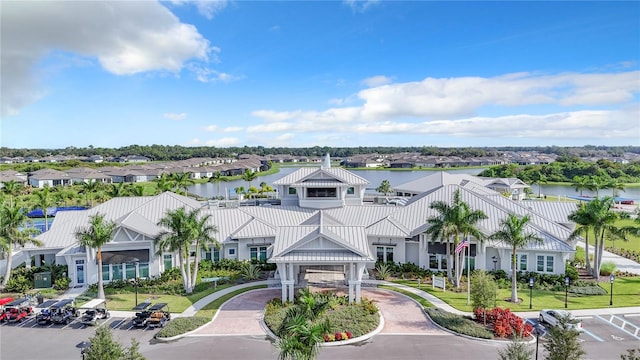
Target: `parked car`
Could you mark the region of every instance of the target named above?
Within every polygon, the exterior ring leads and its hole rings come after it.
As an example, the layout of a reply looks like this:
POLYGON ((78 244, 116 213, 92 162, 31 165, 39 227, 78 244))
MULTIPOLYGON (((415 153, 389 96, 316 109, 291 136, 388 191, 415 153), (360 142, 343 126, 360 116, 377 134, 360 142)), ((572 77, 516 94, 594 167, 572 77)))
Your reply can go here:
POLYGON ((149 310, 151 314, 147 320, 147 326, 152 327, 164 327, 167 321, 171 321, 171 313, 170 315, 168 304, 164 303, 157 303, 152 306, 149 310))
POLYGON ((33 315, 33 310, 30 304, 30 300, 26 298, 20 298, 22 299, 17 299, 5 305, 4 320, 6 322, 20 322, 29 316, 33 315))
POLYGON ((107 319, 111 316, 106 307, 106 300, 102 299, 94 299, 82 305, 81 310, 85 309, 81 318, 81 322, 86 325, 96 325, 97 321, 101 319, 107 319))
POLYGON ((133 325, 136 327, 146 327, 148 318, 151 314, 151 311, 147 309, 151 306, 150 302, 145 301, 145 302, 139 304, 134 307, 133 310, 136 311, 135 316, 133 320, 133 325))
POLYGON ((38 307, 42 309, 36 316, 36 320, 37 324, 42 325, 47 325, 51 324, 51 307, 60 301, 58 300, 49 300, 39 305, 38 307))
POLYGON ((67 324, 71 323, 74 319, 78 317, 78 312, 75 307, 73 299, 64 299, 55 304, 51 308, 52 313, 51 316, 51 322, 57 324, 67 324))
POLYGON ((540 311, 539 321, 542 323, 546 323, 552 326, 558 326, 560 323, 560 319, 567 317, 568 320, 568 324, 569 327, 578 331, 583 331, 583 326, 582 322, 572 316, 568 311, 564 310, 558 310, 544 309, 540 311))

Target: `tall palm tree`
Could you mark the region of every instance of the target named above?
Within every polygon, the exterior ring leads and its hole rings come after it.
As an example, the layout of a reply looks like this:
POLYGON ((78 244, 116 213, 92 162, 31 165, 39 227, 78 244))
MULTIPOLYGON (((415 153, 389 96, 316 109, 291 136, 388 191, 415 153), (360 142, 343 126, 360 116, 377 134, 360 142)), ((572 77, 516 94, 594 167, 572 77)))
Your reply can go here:
POLYGON ((592 274, 590 258, 590 252, 589 235, 592 230, 592 217, 586 203, 581 202, 576 210, 569 214, 568 219, 578 225, 571 235, 569 239, 572 240, 579 236, 583 236, 585 244, 586 269, 588 274, 592 274))
POLYGON ((606 183, 605 188, 611 189, 612 191, 612 197, 617 197, 617 190, 619 190, 624 191, 626 187, 625 188, 625 184, 616 178, 612 178, 606 183))
POLYGON ((102 247, 112 239, 116 229, 116 224, 110 221, 105 221, 105 215, 98 213, 98 214, 90 216, 89 226, 76 229, 74 235, 80 244, 88 248, 95 249, 98 269, 98 299, 105 299, 105 295, 103 286, 102 267, 102 247))
POLYGON ((238 197, 240 197, 240 195, 244 195, 245 193, 245 188, 242 186, 237 186, 239 187, 235 187, 234 190, 238 197))
POLYGON ((538 198, 542 197, 541 196, 541 184, 549 182, 546 176, 542 173, 538 171, 532 173, 531 185, 532 184, 537 185, 538 189, 538 198))
POLYGON ((595 241, 594 248, 594 260, 593 275, 596 279, 599 277, 602 260, 602 255, 604 251, 604 243, 605 235, 609 234, 620 237, 625 237, 621 233, 621 229, 614 224, 619 217, 617 213, 613 211, 613 198, 609 197, 597 198, 597 197, 587 204, 587 210, 590 214, 590 220, 592 229, 593 229, 595 241))
POLYGON ((242 175, 242 179, 250 184, 248 185, 252 187, 252 183, 258 176, 257 172, 255 172, 249 169, 246 169, 242 175))
POLYGON ((526 228, 530 221, 529 214, 519 218, 517 215, 511 213, 504 219, 500 221, 501 229, 490 235, 488 239, 500 241, 512 247, 512 287, 511 302, 518 303, 517 286, 517 266, 516 251, 525 247, 531 243, 540 243, 544 240, 533 232, 527 232, 526 228))
POLYGON ((94 205, 93 199, 93 195, 100 189, 101 185, 97 180, 93 179, 89 179, 89 180, 81 182, 82 191, 85 195, 87 201, 87 205, 93 207, 94 205), (89 200, 91 200, 90 204, 89 200))
POLYGON ((11 275, 13 250, 17 247, 21 247, 30 244, 38 246, 42 246, 42 242, 32 237, 34 235, 38 233, 37 229, 27 226, 31 220, 25 214, 21 206, 14 203, 7 204, 3 202, 0 206, 0 248, 6 256, 6 270, 2 284, 2 289, 6 286, 11 275))
POLYGON ((188 197, 188 189, 189 185, 193 184, 194 182, 190 177, 189 173, 179 172, 181 173, 172 173, 171 175, 171 179, 173 182, 174 187, 178 193, 180 189, 184 190, 184 195, 188 197))
MULTIPOLYGON (((447 243, 447 258, 451 253, 451 245, 455 249, 460 241, 460 236, 466 237, 473 236, 479 241, 483 240, 485 236, 476 226, 482 220, 487 219, 487 215, 482 210, 472 210, 468 204, 462 200, 460 191, 459 189, 454 192, 452 204, 441 201, 434 202, 429 206, 439 214, 426 220, 429 225, 427 233, 435 239, 445 240, 447 243), (450 238, 453 238, 453 243, 449 244, 450 238)), ((454 280, 456 287, 459 288, 463 265, 462 266, 463 252, 457 254, 453 254, 456 273, 454 280)), ((451 279, 450 262, 448 258, 447 265, 447 274, 451 279)))
POLYGON ((597 198, 599 195, 599 190, 604 188, 606 184, 605 180, 600 176, 597 175, 588 177, 587 188, 592 191, 595 191, 597 198))
POLYGON ((219 246, 212 234, 218 230, 215 227, 208 224, 210 217, 206 216, 200 217, 200 209, 196 209, 188 211, 183 207, 173 210, 167 211, 164 217, 159 220, 158 225, 166 229, 159 233, 155 240, 159 255, 164 251, 172 252, 178 254, 179 265, 183 281, 183 287, 187 293, 191 293, 197 281, 197 267, 199 256, 199 252, 202 248, 206 248, 211 244, 219 246), (192 273, 190 258, 192 244, 196 246, 196 257, 194 265, 194 272, 192 273))
POLYGON ((209 179, 208 182, 217 184, 217 195, 220 196, 220 182, 228 182, 229 180, 226 176, 222 176, 222 172, 218 171, 212 175, 209 179))
POLYGON ((36 209, 38 207, 42 209, 45 222, 45 231, 48 231, 48 208, 55 205, 55 200, 53 197, 49 187, 45 187, 35 193, 36 197, 35 205, 36 209))
POLYGON ((583 190, 585 190, 589 188, 589 178, 586 176, 577 176, 577 175, 573 177, 571 186, 575 188, 575 190, 580 192, 580 196, 583 196, 583 190))

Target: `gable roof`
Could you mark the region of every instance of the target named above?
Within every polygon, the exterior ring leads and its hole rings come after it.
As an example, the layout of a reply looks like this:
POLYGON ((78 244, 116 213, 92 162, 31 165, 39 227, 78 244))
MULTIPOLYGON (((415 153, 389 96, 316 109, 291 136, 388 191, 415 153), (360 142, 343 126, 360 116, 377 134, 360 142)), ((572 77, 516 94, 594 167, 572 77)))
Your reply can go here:
POLYGON ((337 180, 339 183, 349 185, 364 185, 369 184, 368 180, 344 169, 340 168, 327 168, 307 167, 303 167, 284 177, 274 182, 274 185, 287 185, 300 184, 309 179, 324 180, 337 180))

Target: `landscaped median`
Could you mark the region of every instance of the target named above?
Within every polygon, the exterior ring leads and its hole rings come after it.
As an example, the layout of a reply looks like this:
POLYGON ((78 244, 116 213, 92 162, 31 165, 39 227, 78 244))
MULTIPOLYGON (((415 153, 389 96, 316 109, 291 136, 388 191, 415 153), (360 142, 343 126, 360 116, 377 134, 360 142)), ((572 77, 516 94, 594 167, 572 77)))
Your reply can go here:
POLYGON ((222 295, 203 307, 193 316, 176 318, 170 322, 154 336, 158 341, 174 341, 195 331, 213 321, 217 312, 222 305, 232 298, 240 294, 253 290, 267 288, 267 285, 256 285, 236 290, 226 294, 222 295))

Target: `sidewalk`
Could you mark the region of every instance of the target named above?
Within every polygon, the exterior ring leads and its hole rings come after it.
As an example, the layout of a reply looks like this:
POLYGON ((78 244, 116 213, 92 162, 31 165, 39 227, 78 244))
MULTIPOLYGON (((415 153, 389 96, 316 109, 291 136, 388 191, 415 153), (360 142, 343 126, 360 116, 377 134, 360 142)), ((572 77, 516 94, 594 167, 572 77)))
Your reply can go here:
MULTIPOLYGON (((640 275, 640 264, 635 262, 631 260, 604 250, 602 257, 602 262, 613 262, 616 266, 617 271, 624 271, 640 275)), ((590 244, 589 248, 590 254, 594 254, 594 246, 590 244)), ((577 245, 583 248, 585 247, 585 242, 578 242, 577 245)))

